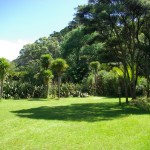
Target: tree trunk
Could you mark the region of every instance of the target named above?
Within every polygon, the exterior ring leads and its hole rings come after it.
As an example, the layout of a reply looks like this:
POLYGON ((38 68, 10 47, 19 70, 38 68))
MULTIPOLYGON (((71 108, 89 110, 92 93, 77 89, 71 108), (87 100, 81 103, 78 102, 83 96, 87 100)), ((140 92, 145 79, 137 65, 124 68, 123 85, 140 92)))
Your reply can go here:
POLYGON ((149 70, 148 59, 149 61, 149 56, 147 54, 146 59, 146 74, 147 82, 146 93, 148 99, 150 94, 149 93, 150 84, 149 86, 150 82, 149 70))
POLYGON ((1 80, 0 89, 0 100, 3 96, 3 80, 1 80))
POLYGON ((130 86, 131 86, 130 88, 131 92, 130 90, 132 99, 133 101, 136 97, 136 81, 135 77, 136 79, 134 69, 134 64, 131 69, 131 71, 132 75, 131 73, 132 78, 131 76, 131 82, 130 86))
POLYGON ((97 93, 97 74, 95 72, 95 92, 94 94, 96 97, 97 93))
POLYGON ((2 86, 0 81, 0 100, 2 97, 2 86))
POLYGON ((92 86, 91 90, 93 90, 91 92, 94 97, 95 93, 95 79, 93 75, 92 81, 92 85, 90 86, 92 86))
POLYGON ((61 80, 61 76, 59 76, 58 79, 58 100, 60 97, 60 90, 61 80))
POLYGON ((46 98, 49 98, 49 83, 48 81, 46 87, 47 93, 46 98))
POLYGON ((124 67, 124 77, 125 91, 126 103, 129 103, 128 96, 128 80, 126 67, 124 67))
POLYGON ((132 83, 131 86, 131 95, 132 99, 135 99, 136 97, 136 88, 135 83, 132 83))
POLYGON ((52 98, 55 98, 56 95, 55 90, 56 90, 55 87, 55 83, 56 82, 52 81, 52 98))
POLYGON ((126 103, 129 103, 128 96, 128 85, 126 80, 125 83, 125 93, 126 103))
POLYGON ((149 98, 150 93, 149 93, 150 81, 149 74, 147 77, 147 98, 149 98))
POLYGON ((121 105, 121 86, 119 84, 118 89, 118 93, 119 101, 119 105, 121 105))

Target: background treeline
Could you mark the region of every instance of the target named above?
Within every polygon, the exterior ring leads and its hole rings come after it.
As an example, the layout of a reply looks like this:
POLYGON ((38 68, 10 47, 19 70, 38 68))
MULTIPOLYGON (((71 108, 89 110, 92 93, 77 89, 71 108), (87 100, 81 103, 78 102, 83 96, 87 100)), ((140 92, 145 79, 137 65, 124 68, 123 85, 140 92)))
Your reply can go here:
POLYGON ((9 64, 9 66, 5 74, 5 77, 1 77, 1 92, 4 98, 35 98, 53 96, 61 96, 65 97, 72 96, 101 95, 108 96, 117 96, 119 91, 122 96, 126 96, 126 102, 128 102, 128 97, 131 96, 134 100, 137 95, 142 95, 146 94, 149 98, 150 66, 150 5, 149 0, 145 1, 139 0, 89 0, 87 5, 82 6, 78 6, 74 19, 70 22, 68 26, 63 29, 59 32, 55 32, 47 37, 40 38, 32 44, 27 44, 20 51, 19 57, 9 64))

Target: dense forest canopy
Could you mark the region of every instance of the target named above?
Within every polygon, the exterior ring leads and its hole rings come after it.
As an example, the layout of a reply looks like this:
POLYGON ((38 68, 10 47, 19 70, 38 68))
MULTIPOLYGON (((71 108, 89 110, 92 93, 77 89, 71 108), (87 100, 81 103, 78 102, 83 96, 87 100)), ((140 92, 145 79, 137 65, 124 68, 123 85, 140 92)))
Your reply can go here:
POLYGON ((58 90, 57 87, 57 83, 59 80, 59 96, 83 96, 87 93, 93 95, 99 95, 118 96, 118 87, 121 88, 121 95, 126 97, 126 102, 128 102, 128 97, 131 96, 134 100, 137 95, 147 93, 147 98, 149 95, 149 90, 150 74, 149 70, 150 64, 150 4, 149 0, 146 1, 142 0, 89 0, 87 5, 78 6, 74 19, 70 22, 68 26, 63 29, 59 32, 54 32, 47 37, 41 37, 32 44, 25 45, 20 51, 19 57, 12 62, 9 70, 6 75, 3 90, 3 98, 10 98, 47 97, 51 95, 55 96, 58 90), (59 59, 65 60, 66 69, 64 69, 59 75, 60 66, 53 66, 59 59), (98 64, 96 71, 93 71, 92 64, 98 64), (61 75, 61 79, 57 80, 61 75), (60 80, 62 81, 60 87, 60 80))

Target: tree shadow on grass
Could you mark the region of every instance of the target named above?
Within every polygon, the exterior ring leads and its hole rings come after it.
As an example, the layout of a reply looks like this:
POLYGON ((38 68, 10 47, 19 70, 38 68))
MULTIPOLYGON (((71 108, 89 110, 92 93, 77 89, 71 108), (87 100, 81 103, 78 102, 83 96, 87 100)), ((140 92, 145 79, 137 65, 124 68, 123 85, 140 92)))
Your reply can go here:
POLYGON ((136 115, 149 114, 149 113, 143 110, 124 104, 120 106, 119 107, 118 103, 110 103, 106 102, 108 103, 91 103, 73 104, 65 106, 54 106, 52 107, 44 106, 36 108, 26 109, 16 111, 12 111, 13 114, 14 112, 17 116, 25 118, 38 119, 53 120, 72 121, 81 121, 92 122, 101 121, 112 120, 116 118, 126 117, 129 115, 136 115))

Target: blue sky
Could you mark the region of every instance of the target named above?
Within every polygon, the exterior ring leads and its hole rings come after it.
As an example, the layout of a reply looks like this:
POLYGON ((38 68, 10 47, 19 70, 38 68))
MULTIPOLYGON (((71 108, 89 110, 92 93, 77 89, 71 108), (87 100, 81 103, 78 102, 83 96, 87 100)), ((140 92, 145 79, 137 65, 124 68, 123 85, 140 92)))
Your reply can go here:
POLYGON ((74 13, 77 12, 73 9, 75 8, 79 5, 87 4, 87 0, 0 0, 0 57, 4 57, 11 60, 15 59, 19 54, 19 50, 21 49, 23 45, 28 43, 33 42, 39 38, 39 37, 48 36, 55 31, 59 31, 68 25, 69 22, 72 21, 74 13))

